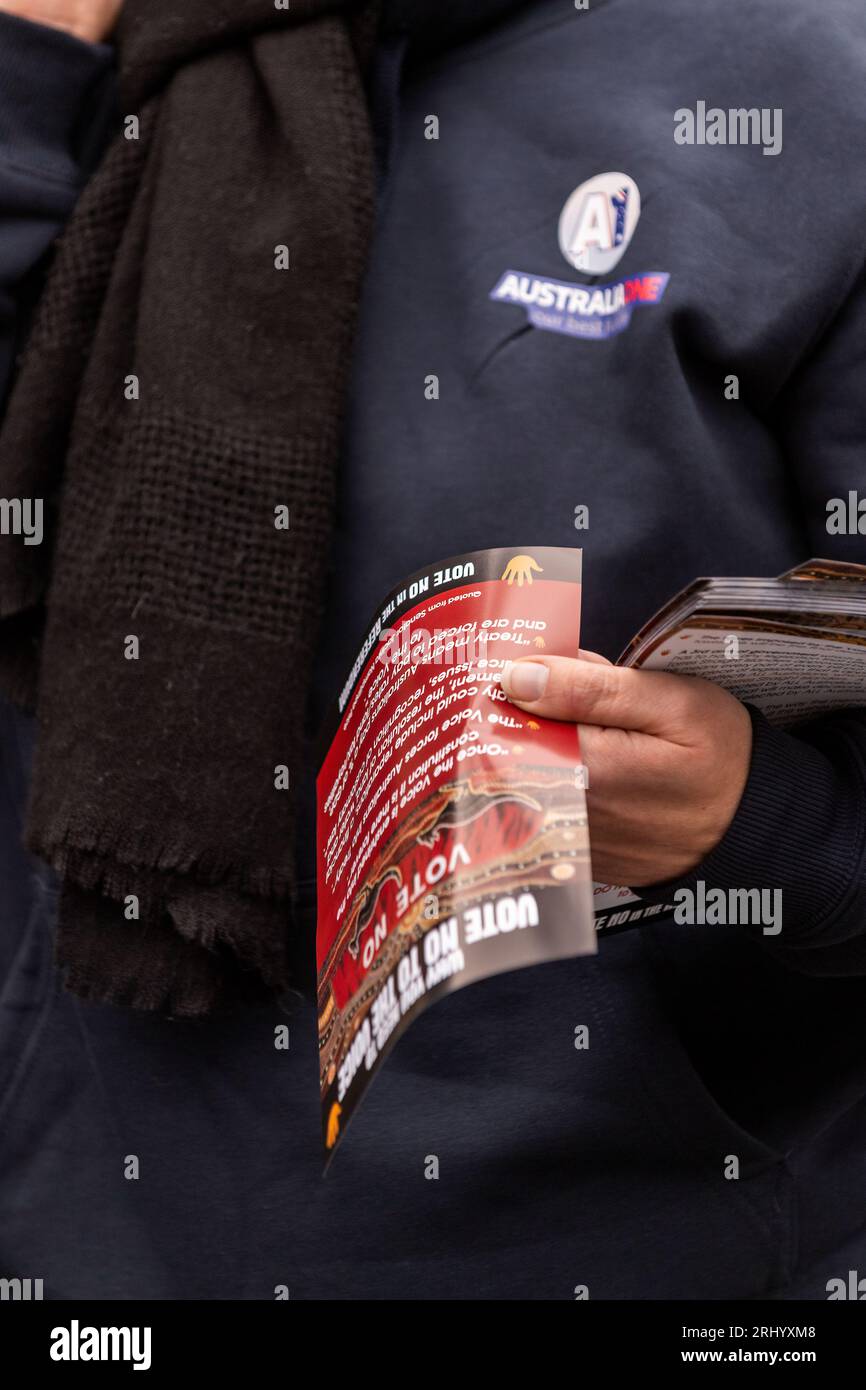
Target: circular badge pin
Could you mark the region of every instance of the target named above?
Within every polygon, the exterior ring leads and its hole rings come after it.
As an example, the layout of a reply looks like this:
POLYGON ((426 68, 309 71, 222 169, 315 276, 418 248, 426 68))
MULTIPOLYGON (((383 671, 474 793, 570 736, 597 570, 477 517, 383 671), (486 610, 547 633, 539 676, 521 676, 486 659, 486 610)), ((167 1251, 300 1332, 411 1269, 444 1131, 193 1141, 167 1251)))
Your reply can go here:
POLYGON ((633 179, 621 172, 606 172, 587 180, 573 191, 563 206, 558 225, 559 246, 565 259, 578 270, 588 275, 603 275, 609 273, 621 259, 634 233, 639 219, 641 204, 639 189, 633 179))

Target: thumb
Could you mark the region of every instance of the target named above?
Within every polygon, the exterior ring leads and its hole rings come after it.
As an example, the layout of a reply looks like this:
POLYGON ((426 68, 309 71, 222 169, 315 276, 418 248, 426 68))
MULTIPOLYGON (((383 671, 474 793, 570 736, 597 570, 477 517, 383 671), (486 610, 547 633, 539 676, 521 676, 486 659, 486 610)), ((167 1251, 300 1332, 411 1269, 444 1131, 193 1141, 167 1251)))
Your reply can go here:
POLYGON ((681 679, 662 672, 646 672, 612 665, 594 654, 582 653, 579 659, 555 656, 508 661, 501 674, 502 689, 513 703, 533 714, 549 718, 645 732, 677 741, 676 732, 682 730, 687 696, 681 679))

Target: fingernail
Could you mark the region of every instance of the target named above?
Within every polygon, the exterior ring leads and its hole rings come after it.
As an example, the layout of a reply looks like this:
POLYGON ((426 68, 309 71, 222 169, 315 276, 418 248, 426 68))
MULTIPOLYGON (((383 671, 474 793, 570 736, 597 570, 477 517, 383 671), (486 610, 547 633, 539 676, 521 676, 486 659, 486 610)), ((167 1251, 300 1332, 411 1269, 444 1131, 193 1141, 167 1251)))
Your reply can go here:
POLYGON ((506 693, 514 699, 530 702, 540 699, 544 693, 549 677, 549 668, 545 665, 529 661, 512 662, 508 660, 501 674, 501 684, 506 693))

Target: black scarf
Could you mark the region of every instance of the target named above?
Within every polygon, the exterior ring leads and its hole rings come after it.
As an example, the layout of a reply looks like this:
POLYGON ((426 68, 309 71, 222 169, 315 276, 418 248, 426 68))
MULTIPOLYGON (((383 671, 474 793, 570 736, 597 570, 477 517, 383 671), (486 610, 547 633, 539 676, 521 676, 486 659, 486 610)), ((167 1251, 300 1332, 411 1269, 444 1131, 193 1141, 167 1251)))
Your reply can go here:
MULTIPOLYGON (((40 548, 0 537, 0 676, 7 693, 38 716, 38 739, 26 841, 61 877, 57 950, 69 989, 84 997, 183 1014, 205 1014, 221 999, 285 987, 293 868, 292 778, 299 774, 305 696, 331 534, 341 414, 360 284, 374 208, 371 134, 362 76, 374 26, 368 10, 325 0, 168 0, 126 0, 119 28, 120 129, 61 238, 0 437, 0 496, 46 499, 46 539, 40 548)), ((425 42, 454 28, 450 7, 401 0, 389 10, 389 36, 416 24, 425 42)), ((459 17, 470 31, 520 0, 480 0, 459 17)))
POLYGON ((322 0, 293 0, 288 11, 262 0, 127 0, 118 33, 121 133, 115 138, 61 239, 0 438, 0 496, 45 499, 49 525, 41 548, 5 537, 0 555, 0 659, 8 691, 38 713, 39 732, 26 840, 61 876, 57 953, 69 987, 82 996, 187 1014, 206 1012, 221 995, 286 984, 288 900, 292 882, 292 792, 283 783, 298 771, 306 673, 317 623, 331 526, 341 405, 373 205, 370 136, 358 56, 358 24, 322 0))

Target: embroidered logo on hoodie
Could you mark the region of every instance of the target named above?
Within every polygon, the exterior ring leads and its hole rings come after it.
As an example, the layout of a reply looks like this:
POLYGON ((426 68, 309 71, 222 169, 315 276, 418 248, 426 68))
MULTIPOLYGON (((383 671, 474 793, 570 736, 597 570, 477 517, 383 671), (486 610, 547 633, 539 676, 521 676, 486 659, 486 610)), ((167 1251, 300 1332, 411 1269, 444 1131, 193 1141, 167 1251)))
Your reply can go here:
MULTIPOLYGON (((670 276, 663 272, 643 272, 608 284, 588 286, 509 269, 505 271, 489 295, 492 300, 523 306, 533 327, 589 339, 606 339, 623 331, 629 324, 635 306, 660 303, 670 276)), ((582 183, 566 200, 559 219, 558 234, 560 250, 567 261, 584 274, 595 276, 607 273, 617 265, 630 243, 640 216, 641 205, 639 189, 633 179, 620 172, 607 172, 582 183)))

